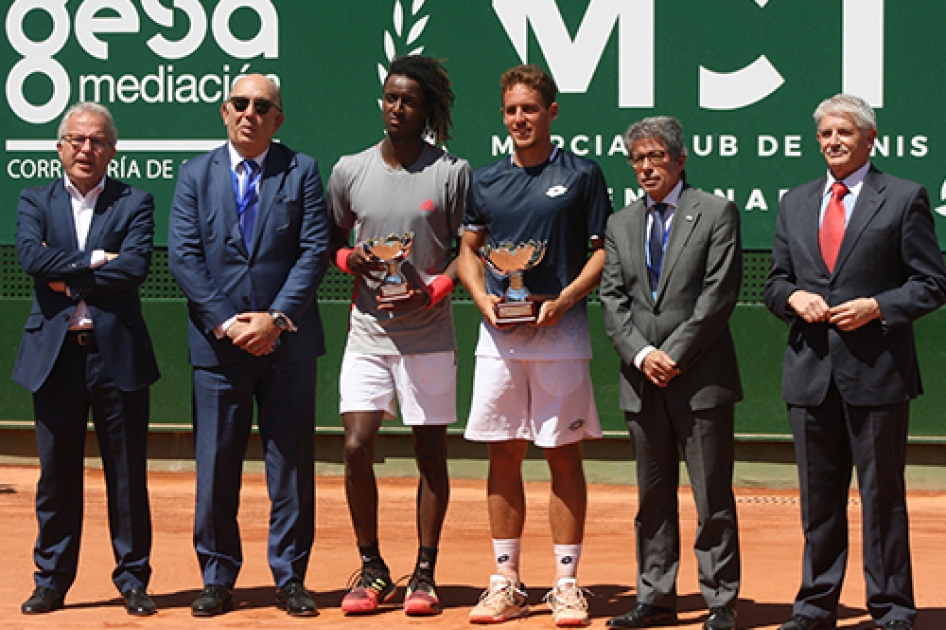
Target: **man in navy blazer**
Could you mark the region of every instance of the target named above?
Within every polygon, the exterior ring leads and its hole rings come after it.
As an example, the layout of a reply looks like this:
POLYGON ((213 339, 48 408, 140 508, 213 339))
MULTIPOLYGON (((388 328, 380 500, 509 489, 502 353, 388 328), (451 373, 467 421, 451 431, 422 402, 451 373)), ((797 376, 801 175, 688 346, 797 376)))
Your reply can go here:
POLYGON ((878 626, 888 630, 910 630, 917 613, 913 595, 904 474, 910 401, 922 392, 912 322, 946 302, 946 273, 925 188, 881 172, 870 164, 870 151, 877 134, 875 113, 860 97, 840 94, 822 102, 814 112, 818 141, 828 167, 828 175, 788 191, 781 202, 773 250, 772 267, 763 292, 767 308, 790 325, 783 372, 783 398, 787 404, 798 464, 805 540, 802 583, 795 601, 792 619, 781 626, 782 630, 812 630, 836 627, 837 605, 848 558, 847 503, 853 465, 857 472, 863 519, 863 558, 868 610, 878 626))
POLYGON ((34 281, 34 299, 14 368, 13 380, 33 392, 36 438, 42 471, 35 496, 39 530, 34 550, 36 591, 20 608, 25 614, 46 613, 59 608, 76 575, 83 514, 84 447, 90 408, 97 435, 107 486, 109 525, 116 564, 112 576, 130 615, 150 615, 156 607, 145 591, 151 574, 150 555, 152 535, 146 479, 149 388, 159 377, 150 339, 142 314, 138 290, 148 273, 153 249, 153 196, 104 175, 116 150, 117 130, 109 110, 95 103, 77 103, 66 112, 59 127, 57 148, 65 176, 45 186, 23 189, 18 205, 17 250, 21 264, 34 281))
POLYGON ((193 399, 195 456, 197 473, 195 543, 205 588, 191 606, 194 616, 213 616, 233 609, 231 592, 243 561, 237 518, 242 468, 256 404, 271 508, 268 556, 277 589, 276 604, 292 615, 317 615, 316 604, 303 585, 314 536, 314 409, 316 357, 324 353, 322 327, 315 295, 328 264, 328 222, 317 161, 271 140, 284 120, 280 90, 269 78, 252 74, 238 80, 221 109, 229 140, 226 145, 182 164, 170 218, 169 247, 170 269, 188 300, 190 357, 193 368, 193 399))

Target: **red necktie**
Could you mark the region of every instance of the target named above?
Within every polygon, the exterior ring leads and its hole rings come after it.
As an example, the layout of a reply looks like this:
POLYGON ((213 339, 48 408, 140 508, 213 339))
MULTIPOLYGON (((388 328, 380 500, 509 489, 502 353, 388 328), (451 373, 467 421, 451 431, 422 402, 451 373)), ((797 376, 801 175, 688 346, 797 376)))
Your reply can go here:
POLYGON ((843 182, 837 181, 832 186, 832 196, 826 208, 819 235, 819 243, 823 259, 829 271, 833 273, 846 225, 845 216, 845 207, 842 198, 848 193, 848 189, 843 182))

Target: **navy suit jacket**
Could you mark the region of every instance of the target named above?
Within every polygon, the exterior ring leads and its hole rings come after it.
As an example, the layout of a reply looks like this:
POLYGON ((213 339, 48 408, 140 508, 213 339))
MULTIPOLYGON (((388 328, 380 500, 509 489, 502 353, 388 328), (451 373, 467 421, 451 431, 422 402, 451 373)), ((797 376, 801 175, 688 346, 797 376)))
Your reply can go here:
POLYGON ((108 177, 97 202, 87 237, 85 251, 79 250, 70 197, 61 178, 45 186, 23 189, 18 203, 17 250, 22 267, 34 280, 34 297, 12 376, 14 381, 35 393, 45 383, 59 355, 72 316, 80 299, 85 300, 93 321, 98 347, 110 376, 122 391, 133 391, 149 386, 158 379, 159 374, 146 324, 142 316, 139 289, 149 270, 153 246, 153 199, 150 194, 108 177), (90 268, 91 252, 98 249, 119 253, 118 257, 95 269, 90 268), (59 280, 67 285, 70 295, 52 290, 47 283, 59 280))
POLYGON ((844 400, 853 405, 884 405, 911 400, 922 392, 912 322, 946 302, 946 270, 935 232, 926 189, 918 184, 883 173, 872 167, 866 176, 846 229, 833 274, 829 273, 821 255, 818 241, 820 208, 826 182, 826 176, 792 189, 782 198, 777 223, 771 270, 764 289, 765 304, 775 315, 791 324, 784 362, 783 398, 789 405, 818 406, 825 398, 832 376, 844 400), (883 321, 875 320, 849 333, 826 323, 809 324, 789 310, 786 299, 798 289, 821 295, 830 307, 856 298, 875 297, 883 314, 883 321))
POLYGON ((231 366, 254 357, 231 343, 229 338, 217 339, 213 329, 241 312, 277 310, 289 317, 298 331, 281 333, 274 353, 279 362, 312 359, 325 352, 321 321, 315 296, 328 264, 328 221, 317 160, 273 142, 266 157, 260 184, 260 201, 250 252, 246 248, 240 226, 227 145, 187 161, 181 166, 170 217, 169 262, 171 271, 188 300, 190 360, 195 367, 231 366), (251 290, 256 308, 251 308, 251 290))

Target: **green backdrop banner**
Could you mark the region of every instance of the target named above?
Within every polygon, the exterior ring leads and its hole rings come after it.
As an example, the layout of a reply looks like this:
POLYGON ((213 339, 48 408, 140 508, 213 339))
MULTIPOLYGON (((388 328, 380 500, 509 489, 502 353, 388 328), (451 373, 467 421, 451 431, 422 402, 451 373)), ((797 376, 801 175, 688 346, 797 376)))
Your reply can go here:
POLYGON ((780 193, 823 173, 814 137, 811 112, 820 100, 842 90, 862 95, 876 107, 880 123, 875 159, 881 169, 925 183, 939 212, 945 214, 943 82, 946 72, 946 3, 923 0, 666 0, 77 0, 7 0, 0 54, 5 96, 0 113, 0 244, 14 242, 15 200, 21 187, 42 184, 61 172, 54 145, 58 119, 71 102, 96 99, 113 109, 121 137, 111 174, 155 193, 158 210, 157 244, 165 244, 168 212, 178 165, 187 158, 221 143, 225 134, 218 110, 235 78, 250 71, 272 75, 284 89, 287 119, 279 139, 320 159, 325 178, 338 157, 377 142, 384 131, 378 107, 381 75, 392 56, 420 51, 446 60, 458 96, 451 150, 479 167, 511 151, 499 112, 498 77, 503 70, 524 60, 548 67, 561 87, 561 114, 553 128, 558 143, 603 165, 617 208, 639 195, 620 135, 630 122, 651 114, 672 114, 684 121, 690 152, 687 172, 693 185, 731 197, 744 210, 743 236, 746 249, 769 249, 780 193))

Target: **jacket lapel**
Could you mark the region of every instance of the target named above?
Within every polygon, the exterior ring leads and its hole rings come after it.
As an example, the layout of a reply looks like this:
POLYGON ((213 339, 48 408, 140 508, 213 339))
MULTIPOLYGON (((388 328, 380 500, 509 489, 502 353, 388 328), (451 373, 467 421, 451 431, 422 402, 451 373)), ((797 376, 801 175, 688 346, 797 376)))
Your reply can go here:
POLYGON ((821 252, 819 237, 820 231, 820 217, 821 205, 827 180, 826 176, 813 182, 804 202, 803 230, 799 236, 805 249, 809 252, 810 257, 825 276, 830 275, 821 252))
POLYGON ((252 252, 257 251, 261 235, 266 228, 266 224, 271 213, 273 204, 278 192, 282 188, 284 180, 290 170, 287 153, 279 143, 272 143, 266 158, 261 179, 259 205, 254 232, 252 239, 252 252))
POLYGON ((863 182, 861 189, 847 225, 841 245, 835 267, 835 274, 837 274, 852 251, 861 235, 883 205, 884 201, 883 192, 885 187, 876 169, 871 167, 863 182))
POLYGON ((679 260, 688 241, 700 219, 701 213, 699 209, 700 202, 692 193, 692 189, 684 185, 675 209, 658 283, 657 294, 659 302, 675 266, 679 260))
POLYGON ((110 178, 106 177, 104 188, 98 197, 90 225, 86 240, 86 251, 90 251, 96 249, 100 249, 99 245, 104 228, 108 221, 108 214, 115 202, 119 199, 121 191, 121 186, 116 182, 110 178))
POLYGON ((649 287, 648 272, 646 255, 647 237, 646 233, 647 219, 646 197, 643 196, 628 209, 627 215, 626 232, 623 237, 628 239, 630 246, 622 247, 622 251, 630 251, 630 256, 628 263, 632 271, 632 277, 636 277, 641 288, 641 293, 646 295, 648 302, 653 301, 649 287))
POLYGON ((70 195, 65 186, 64 180, 61 179, 53 194, 50 216, 47 217, 45 239, 49 244, 56 243, 62 246, 68 243, 72 251, 78 250, 78 243, 70 195))
MULTIPOLYGON (((220 213, 219 219, 226 230, 228 241, 245 257, 249 257, 244 241, 239 220, 239 216, 233 184, 233 178, 229 154, 229 145, 225 144, 216 151, 213 160, 210 188, 220 202, 217 206, 220 213)), ((207 219, 213 221, 212 217, 207 219)))

